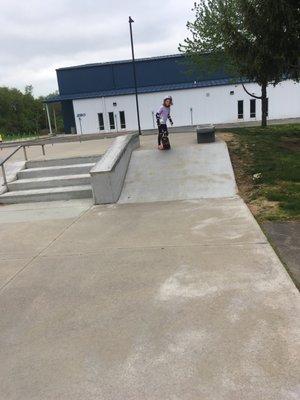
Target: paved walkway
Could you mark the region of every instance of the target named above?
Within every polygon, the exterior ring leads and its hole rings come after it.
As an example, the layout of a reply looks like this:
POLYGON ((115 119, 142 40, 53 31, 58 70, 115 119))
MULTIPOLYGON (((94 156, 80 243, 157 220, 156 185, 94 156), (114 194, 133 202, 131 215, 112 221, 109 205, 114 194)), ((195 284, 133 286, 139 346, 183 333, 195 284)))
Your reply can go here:
MULTIPOLYGON (((0 278, 1 282, 0 357, 0 397, 6 400, 70 400, 141 400, 259 400, 294 400, 299 398, 299 295, 294 285, 248 209, 238 196, 224 198, 183 200, 92 206, 91 201, 79 201, 20 205, 0 207, 0 278)), ((141 153, 153 145, 153 137, 143 138, 141 153)), ((174 149, 188 136, 172 138, 174 149)))

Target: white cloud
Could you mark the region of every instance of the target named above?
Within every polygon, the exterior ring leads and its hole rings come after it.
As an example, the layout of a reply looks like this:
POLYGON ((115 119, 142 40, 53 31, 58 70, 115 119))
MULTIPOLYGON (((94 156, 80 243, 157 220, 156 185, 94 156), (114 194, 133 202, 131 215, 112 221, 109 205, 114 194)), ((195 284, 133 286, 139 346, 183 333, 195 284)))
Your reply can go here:
POLYGON ((64 66, 131 58, 129 36, 128 17, 130 14, 135 21, 133 25, 136 57, 145 57, 166 54, 177 53, 178 44, 187 36, 186 21, 193 18, 191 10, 194 0, 141 0, 117 0, 53 0, 46 2, 39 0, 0 0, 1 12, 0 17, 1 35, 0 58, 0 85, 14 87, 22 89, 28 84, 33 84, 35 95, 46 94, 57 89, 55 69, 64 66))

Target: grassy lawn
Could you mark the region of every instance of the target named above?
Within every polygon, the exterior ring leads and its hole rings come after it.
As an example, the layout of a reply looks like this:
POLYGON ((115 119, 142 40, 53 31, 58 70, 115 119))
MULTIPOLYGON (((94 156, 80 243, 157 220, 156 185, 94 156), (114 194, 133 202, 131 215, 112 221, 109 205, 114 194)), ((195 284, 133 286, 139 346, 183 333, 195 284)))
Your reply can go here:
POLYGON ((221 137, 226 140, 234 168, 238 186, 240 193, 254 214, 260 222, 267 220, 295 220, 300 219, 300 124, 283 125, 271 126, 264 129, 259 127, 243 128, 236 128, 221 134, 221 137))
POLYGON ((2 133, 1 135, 3 140, 3 142, 7 142, 19 140, 28 139, 34 139, 38 137, 36 134, 12 134, 6 135, 2 133))
POLYGON ((35 139, 40 138, 46 136, 50 135, 49 134, 48 130, 42 130, 38 133, 40 134, 32 133, 22 133, 14 134, 12 133, 6 134, 0 131, 0 134, 2 138, 3 142, 8 142, 20 140, 31 139, 35 139))

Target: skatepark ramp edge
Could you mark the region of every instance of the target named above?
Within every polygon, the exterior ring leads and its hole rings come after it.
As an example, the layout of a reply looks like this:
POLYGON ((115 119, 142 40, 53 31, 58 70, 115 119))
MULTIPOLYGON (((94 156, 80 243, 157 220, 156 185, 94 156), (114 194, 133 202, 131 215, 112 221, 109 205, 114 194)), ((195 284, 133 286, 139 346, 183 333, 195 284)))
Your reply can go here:
POLYGON ((140 146, 140 139, 138 133, 135 133, 117 137, 112 144, 107 150, 103 156, 90 171, 92 188, 94 200, 94 204, 104 204, 117 202, 120 196, 123 186, 128 167, 132 152, 140 146))

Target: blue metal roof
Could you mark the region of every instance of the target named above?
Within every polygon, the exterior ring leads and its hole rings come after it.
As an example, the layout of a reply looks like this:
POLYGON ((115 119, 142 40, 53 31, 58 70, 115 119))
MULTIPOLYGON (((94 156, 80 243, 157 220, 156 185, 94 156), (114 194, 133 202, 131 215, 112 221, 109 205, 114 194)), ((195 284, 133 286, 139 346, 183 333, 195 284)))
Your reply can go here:
MULTIPOLYGON (((227 85, 231 84, 244 83, 249 82, 244 79, 237 79, 233 80, 230 78, 223 78, 225 79, 214 80, 210 80, 198 82, 165 85, 142 87, 138 87, 138 93, 148 93, 178 90, 197 88, 202 88, 206 87, 227 85)), ((48 98, 45 102, 49 103, 80 99, 84 99, 105 97, 125 95, 135 94, 135 90, 132 86, 132 88, 121 89, 93 92, 81 93, 66 95, 60 95, 48 98)))
MULTIPOLYGON (((67 101, 77 99, 126 95, 134 93, 133 67, 131 59, 119 61, 82 65, 57 69, 57 75, 59 90, 59 95, 48 99, 47 102, 67 101)), ((139 93, 146 93, 215 86, 223 85, 234 83, 231 77, 225 72, 224 67, 214 72, 210 69, 210 54, 203 54, 203 62, 207 64, 207 68, 200 72, 194 68, 184 55, 179 54, 165 56, 137 59, 136 63, 137 84, 139 93)))
MULTIPOLYGON (((61 70, 85 68, 93 67, 97 67, 105 65, 115 65, 127 63, 131 63, 133 61, 131 60, 128 59, 124 60, 120 60, 104 62, 96 63, 91 63, 73 66, 63 67, 56 69, 56 71, 61 71, 61 70)), ((154 57, 139 58, 134 61, 138 62, 144 61, 161 60, 165 59, 178 58, 178 57, 182 58, 182 54, 173 54, 171 55, 156 56, 154 57)))
MULTIPOLYGON (((125 93, 130 93, 134 86, 133 73, 133 65, 131 60, 107 63, 93 64, 57 69, 57 76, 60 96, 74 96, 90 94, 101 92, 111 92, 120 94, 125 93)), ((192 67, 188 59, 183 54, 174 55, 136 60, 136 66, 137 86, 142 90, 147 87, 151 88, 155 87, 173 85, 191 84, 196 81, 198 82, 227 79, 229 77, 223 68, 212 72, 210 66, 210 57, 207 53, 203 55, 203 62, 207 64, 207 68, 200 72, 192 67)))

